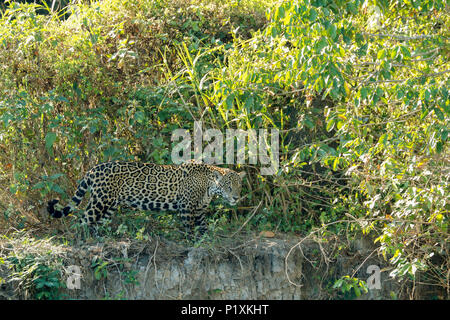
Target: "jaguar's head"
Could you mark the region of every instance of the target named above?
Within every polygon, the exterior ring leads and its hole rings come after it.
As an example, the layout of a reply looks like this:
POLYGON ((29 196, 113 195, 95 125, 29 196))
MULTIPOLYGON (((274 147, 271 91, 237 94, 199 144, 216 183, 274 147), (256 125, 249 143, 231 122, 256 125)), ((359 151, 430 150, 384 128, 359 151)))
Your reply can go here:
POLYGON ((234 205, 239 201, 242 185, 242 180, 245 175, 245 172, 238 173, 232 170, 228 169, 223 169, 222 172, 218 171, 214 171, 215 179, 215 193, 222 196, 230 205, 234 205))

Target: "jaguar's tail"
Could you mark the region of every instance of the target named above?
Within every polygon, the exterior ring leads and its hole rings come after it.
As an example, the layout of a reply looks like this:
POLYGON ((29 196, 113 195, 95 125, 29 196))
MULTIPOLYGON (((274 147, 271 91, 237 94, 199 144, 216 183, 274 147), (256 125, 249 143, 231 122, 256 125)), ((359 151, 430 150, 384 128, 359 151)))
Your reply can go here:
POLYGON ((83 179, 78 186, 75 194, 72 198, 70 203, 65 207, 60 210, 56 209, 55 206, 60 200, 54 199, 48 202, 47 210, 50 215, 55 218, 61 218, 62 216, 66 216, 74 210, 79 204, 84 196, 90 185, 91 181, 92 180, 88 178, 87 174, 83 179))

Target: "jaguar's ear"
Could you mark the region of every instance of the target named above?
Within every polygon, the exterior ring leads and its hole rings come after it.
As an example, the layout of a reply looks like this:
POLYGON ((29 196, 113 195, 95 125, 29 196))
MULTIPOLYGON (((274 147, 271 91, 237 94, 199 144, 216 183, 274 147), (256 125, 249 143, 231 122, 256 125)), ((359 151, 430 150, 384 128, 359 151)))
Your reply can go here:
POLYGON ((219 182, 222 178, 223 177, 221 173, 219 171, 215 171, 213 172, 214 174, 214 179, 216 183, 220 183, 219 182))
POLYGON ((246 173, 245 171, 241 171, 243 172, 239 172, 238 174, 241 179, 241 180, 245 177, 246 173))

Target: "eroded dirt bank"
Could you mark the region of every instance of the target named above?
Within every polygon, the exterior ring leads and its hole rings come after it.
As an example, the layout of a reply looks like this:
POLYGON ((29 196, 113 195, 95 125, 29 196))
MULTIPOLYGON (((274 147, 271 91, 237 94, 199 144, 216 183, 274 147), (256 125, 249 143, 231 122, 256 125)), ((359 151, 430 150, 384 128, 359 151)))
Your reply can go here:
MULTIPOLYGON (((62 276, 68 286, 59 290, 59 297, 74 299, 327 299, 347 298, 370 299, 392 299, 424 298, 426 293, 420 286, 405 282, 397 282, 389 278, 388 263, 378 256, 369 240, 357 240, 348 244, 347 248, 340 249, 342 243, 334 239, 324 242, 318 242, 308 239, 294 238, 284 239, 252 237, 240 240, 222 239, 209 246, 197 247, 187 247, 161 239, 152 239, 148 241, 125 241, 83 244, 79 246, 58 246, 54 248, 43 248, 53 250, 52 256, 61 262, 62 276), (357 297, 352 290, 345 298, 340 290, 332 287, 336 280, 347 274, 365 281, 372 275, 366 272, 370 265, 380 269, 380 289, 374 289, 357 297), (79 283, 77 272, 80 272, 79 283)), ((30 298, 30 294, 19 281, 3 282, 1 293, 3 298, 30 298)), ((2 276, 5 280, 10 269, 2 267, 2 276)), ((12 250, 12 243, 7 250, 12 250)), ((9 246, 2 245, 3 250, 9 246)))

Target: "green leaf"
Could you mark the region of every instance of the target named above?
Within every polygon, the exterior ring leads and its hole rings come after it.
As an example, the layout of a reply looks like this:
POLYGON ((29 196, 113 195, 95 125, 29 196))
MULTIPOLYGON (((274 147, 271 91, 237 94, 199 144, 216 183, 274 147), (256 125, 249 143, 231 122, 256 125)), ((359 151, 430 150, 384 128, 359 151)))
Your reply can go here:
POLYGON ((355 15, 358 13, 358 12, 357 8, 355 4, 351 2, 350 2, 346 4, 346 7, 347 11, 355 15))
POLYGON ((246 112, 252 112, 253 110, 254 104, 254 100, 253 96, 250 95, 245 101, 244 105, 244 109, 248 111, 246 112))
POLYGON ((410 58, 411 58, 411 54, 408 47, 404 46, 400 46, 401 51, 404 56, 410 58))
POLYGON ((45 181, 41 181, 37 183, 31 188, 34 189, 41 189, 45 187, 47 186, 45 185, 47 185, 45 181))
POLYGON ((445 117, 442 111, 438 108, 433 108, 433 110, 435 114, 439 120, 444 121, 445 117))
POLYGON ((234 93, 230 93, 232 94, 228 95, 225 101, 225 106, 226 104, 227 109, 232 109, 233 107, 235 97, 234 93))
POLYGON ((361 292, 359 288, 355 285, 356 286, 353 286, 356 296, 357 297, 359 297, 361 294, 361 292))
POLYGON ((65 193, 63 189, 58 185, 52 182, 50 182, 50 188, 51 190, 60 194, 64 194, 65 193))
POLYGON ((366 43, 360 47, 359 48, 357 53, 359 57, 366 55, 367 53, 368 47, 368 43, 366 43))
POLYGON ((336 171, 338 168, 339 163, 339 159, 340 158, 336 157, 333 162, 333 167, 332 165, 333 171, 336 171))
POLYGON ((374 95, 373 96, 373 100, 372 102, 374 106, 383 96, 384 94, 383 88, 382 90, 379 86, 375 91, 374 95))
POLYGON ((431 93, 430 89, 426 89, 424 93, 424 95, 425 101, 429 102, 431 99, 431 93))
POLYGON ((447 129, 443 129, 441 133, 441 138, 444 143, 448 138, 448 135, 449 131, 447 129))
POLYGON ((58 173, 51 175, 49 178, 50 180, 54 180, 60 177, 64 176, 64 174, 62 173, 58 173))
POLYGON ((384 49, 379 50, 377 54, 377 59, 380 60, 384 58, 385 58, 386 54, 386 49, 382 48, 384 49))
POLYGON ((362 100, 366 99, 368 95, 368 89, 366 87, 362 87, 364 88, 361 88, 360 92, 360 96, 362 100))
POLYGON ((327 123, 326 130, 329 132, 333 129, 335 124, 336 120, 335 118, 331 118, 327 123))
POLYGON ((316 52, 319 53, 321 52, 323 48, 325 48, 328 44, 328 43, 325 37, 321 37, 319 41, 316 44, 316 52))
POLYGON ((281 6, 278 8, 277 15, 277 19, 283 19, 285 16, 285 10, 283 6, 281 6))
POLYGON ((312 120, 308 117, 305 117, 305 118, 302 122, 304 125, 310 129, 314 129, 315 126, 313 121, 310 121, 312 120))
POLYGON ((52 132, 50 132, 46 134, 45 139, 45 146, 47 150, 48 151, 50 152, 54 143, 56 140, 56 133, 52 132))
POLYGON ((169 119, 172 115, 172 114, 169 110, 165 109, 162 110, 158 112, 158 117, 161 121, 165 121, 169 119))
POLYGON ((343 283, 343 280, 341 279, 339 279, 334 283, 333 288, 336 289, 341 287, 343 283))
POLYGON ((386 145, 387 135, 386 133, 382 135, 381 136, 379 139, 379 144, 383 145, 384 146, 386 145))
POLYGON ((316 20, 317 16, 318 15, 316 10, 313 8, 311 8, 309 12, 309 16, 308 19, 312 22, 314 22, 316 20))
POLYGON ((334 41, 335 39, 337 34, 336 30, 337 30, 336 26, 333 24, 332 24, 328 27, 327 32, 328 36, 331 37, 334 41))

